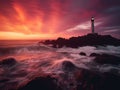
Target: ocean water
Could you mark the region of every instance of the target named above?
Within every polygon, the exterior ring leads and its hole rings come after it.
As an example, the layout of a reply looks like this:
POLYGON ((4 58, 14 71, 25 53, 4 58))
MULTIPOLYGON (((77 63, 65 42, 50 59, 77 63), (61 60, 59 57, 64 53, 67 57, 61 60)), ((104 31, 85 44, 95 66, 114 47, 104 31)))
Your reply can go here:
MULTIPOLYGON (((89 55, 92 53, 96 53, 100 54, 104 53, 117 56, 120 57, 120 46, 114 47, 116 46, 101 46, 95 47, 91 46, 87 46, 76 48, 69 48, 65 47, 61 48, 53 48, 42 44, 38 44, 39 41, 35 40, 37 41, 32 40, 34 41, 0 41, 0 61, 1 61, 6 58, 12 58, 16 59, 17 63, 15 65, 8 67, 10 66, 0 66, 0 80, 4 79, 8 79, 8 81, 1 83, 0 82, 0 87, 8 87, 8 90, 13 87, 11 87, 11 86, 16 83, 16 86, 18 86, 22 85, 30 80, 35 77, 38 76, 42 75, 42 73, 48 73, 57 74, 66 73, 66 70, 64 70, 63 66, 63 62, 68 61, 66 62, 70 62, 73 64, 78 68, 81 68, 89 70, 96 70, 99 72, 108 72, 114 69, 115 71, 116 69, 116 73, 120 75, 120 65, 112 65, 106 64, 100 65, 94 62, 93 59, 96 57, 90 57, 89 55), (80 52, 85 52, 86 54, 86 56, 79 55, 80 52)), ((71 74, 72 72, 66 74, 71 74)))

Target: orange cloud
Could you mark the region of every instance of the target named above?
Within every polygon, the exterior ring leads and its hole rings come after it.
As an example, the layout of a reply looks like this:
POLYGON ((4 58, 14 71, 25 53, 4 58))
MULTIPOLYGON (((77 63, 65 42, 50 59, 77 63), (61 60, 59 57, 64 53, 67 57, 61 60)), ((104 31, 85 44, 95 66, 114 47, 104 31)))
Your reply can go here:
POLYGON ((22 7, 23 6, 19 6, 21 5, 15 3, 14 6, 14 8, 17 14, 16 16, 17 22, 14 26, 14 28, 16 31, 17 32, 21 32, 26 34, 41 33, 42 33, 42 27, 43 23, 41 17, 40 16, 42 15, 38 14, 32 18, 28 18, 26 13, 22 7))
POLYGON ((14 2, 13 6, 18 15, 17 14, 17 19, 18 19, 23 22, 25 21, 25 15, 23 14, 25 14, 21 6, 15 3, 14 2))
POLYGON ((0 40, 28 40, 41 39, 52 39, 57 38, 51 34, 27 34, 14 32, 5 32, 1 31, 0 34, 0 40))
POLYGON ((59 27, 61 19, 60 21, 60 15, 61 11, 60 13, 60 7, 57 6, 57 3, 51 3, 51 7, 52 11, 50 15, 50 18, 47 25, 47 30, 49 30, 49 33, 54 33, 59 27))
MULTIPOLYGON (((18 37, 19 35, 19 39, 22 39, 24 36, 24 39, 34 39, 43 38, 41 37, 48 38, 46 37, 56 38, 61 36, 64 37, 68 37, 82 35, 86 34, 90 32, 90 26, 88 24, 83 23, 90 20, 91 16, 95 15, 96 19, 102 18, 104 16, 106 17, 101 21, 105 21, 101 24, 96 26, 98 32, 104 33, 104 30, 106 31, 106 29, 103 30, 102 28, 102 30, 98 27, 101 27, 103 24, 103 27, 110 27, 115 26, 115 29, 119 29, 119 20, 118 18, 119 14, 114 14, 112 15, 113 10, 116 10, 113 12, 118 13, 119 7, 115 7, 112 9, 111 5, 110 5, 104 0, 92 0, 95 2, 94 3, 89 1, 83 0, 0 0, 0 39, 18 39, 17 35, 18 37), (102 6, 101 8, 101 6, 103 2, 106 4, 102 6), (7 37, 10 36, 10 38, 7 37)), ((116 34, 120 33, 117 31, 119 33, 114 33, 116 34)))

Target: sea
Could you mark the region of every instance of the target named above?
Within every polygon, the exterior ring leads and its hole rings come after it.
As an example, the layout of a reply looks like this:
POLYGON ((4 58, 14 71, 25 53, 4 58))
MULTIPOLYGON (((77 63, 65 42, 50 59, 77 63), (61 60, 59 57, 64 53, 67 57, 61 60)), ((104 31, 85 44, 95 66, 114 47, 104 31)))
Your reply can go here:
POLYGON ((9 58, 13 58, 17 61, 15 65, 11 66, 4 66, 0 65, 0 80, 6 80, 6 79, 8 80, 4 82, 4 81, 0 83, 0 87, 4 88, 7 87, 9 87, 5 90, 13 90, 10 88, 13 88, 12 85, 19 86, 33 78, 42 74, 43 73, 50 74, 48 73, 57 74, 65 73, 68 74, 72 74, 70 73, 66 73, 66 72, 63 68, 63 62, 68 61, 66 62, 70 62, 73 64, 78 68, 81 68, 89 70, 97 70, 97 71, 102 73, 104 72, 108 72, 112 70, 115 70, 118 75, 120 75, 120 65, 114 65, 106 64, 100 65, 94 62, 93 59, 96 57, 90 57, 91 52, 92 53, 103 54, 103 53, 113 55, 120 57, 120 46, 96 46, 98 47, 90 46, 85 46, 77 48, 70 48, 66 47, 60 48, 53 48, 38 42, 41 42, 38 40, 1 40, 0 43, 0 62, 5 59, 9 58), (78 54, 81 52, 87 53, 86 54, 85 56, 78 54))

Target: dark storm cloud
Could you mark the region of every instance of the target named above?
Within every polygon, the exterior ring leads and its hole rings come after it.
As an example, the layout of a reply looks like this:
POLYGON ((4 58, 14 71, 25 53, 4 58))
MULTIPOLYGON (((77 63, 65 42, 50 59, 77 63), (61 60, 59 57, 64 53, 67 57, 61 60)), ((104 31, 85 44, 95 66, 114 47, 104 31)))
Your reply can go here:
POLYGON ((120 38, 120 34, 119 36, 120 32, 120 19, 119 21, 120 13, 120 1, 118 0, 102 0, 101 3, 101 4, 103 7, 103 8, 99 14, 101 14, 101 16, 106 18, 107 21, 103 22, 103 24, 99 27, 103 28, 99 30, 102 34, 106 33, 104 34, 110 34, 117 37, 118 38, 120 38))
POLYGON ((120 29, 119 25, 120 27, 120 22, 119 18, 120 14, 120 1, 118 0, 88 0, 87 4, 88 3, 90 3, 86 5, 88 6, 85 5, 83 9, 83 12, 80 12, 79 14, 82 18, 86 18, 83 20, 87 19, 88 21, 91 16, 95 16, 95 19, 101 19, 102 24, 100 25, 98 26, 100 27, 96 27, 96 31, 98 32, 102 32, 100 33, 104 34, 104 30, 107 31, 112 30, 110 29, 114 30, 110 33, 108 34, 118 33, 117 37, 118 37, 120 33, 120 29), (109 28, 105 29, 107 28, 105 27, 111 27, 109 28))

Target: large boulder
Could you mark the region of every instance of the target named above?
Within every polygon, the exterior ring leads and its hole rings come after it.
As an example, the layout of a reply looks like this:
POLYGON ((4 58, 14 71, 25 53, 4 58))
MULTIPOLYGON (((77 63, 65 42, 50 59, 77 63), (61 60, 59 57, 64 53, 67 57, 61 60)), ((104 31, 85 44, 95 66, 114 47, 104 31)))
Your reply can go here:
MULTIPOLYGON (((80 68, 76 70, 72 73, 72 77, 68 75, 70 73, 65 73, 60 76, 62 77, 54 77, 54 78, 50 76, 50 75, 46 77, 47 76, 38 77, 34 79, 28 83, 24 86, 16 90, 120 90, 120 76, 113 73, 108 73, 110 72, 105 73, 101 73, 96 71, 92 71, 80 68), (63 78, 65 79, 62 79, 63 78)), ((71 63, 69 63, 70 65, 71 67, 71 63)))
POLYGON ((77 68, 76 67, 72 62, 68 61, 63 61, 62 64, 62 69, 65 71, 73 71, 77 68))
POLYGON ((84 56, 86 56, 86 53, 82 52, 80 52, 79 55, 84 56))
POLYGON ((103 54, 96 56, 97 57, 93 60, 97 63, 100 64, 107 64, 116 65, 120 64, 120 57, 119 57, 112 55, 104 54, 103 54))
POLYGON ((92 53, 91 52, 90 57, 95 57, 101 55, 97 53, 92 53))
POLYGON ((49 76, 46 77, 38 77, 31 81, 26 85, 18 89, 19 90, 61 90, 60 87, 59 88, 56 82, 56 79, 49 76))
POLYGON ((5 66, 12 66, 16 64, 18 62, 13 58, 7 58, 5 59, 4 59, 0 61, 0 65, 5 66))
POLYGON ((120 84, 119 86, 120 80, 120 76, 118 75, 117 75, 110 73, 103 73, 95 72, 86 70, 83 70, 76 72, 75 79, 76 77, 77 85, 77 89, 75 90, 120 90, 120 84))

